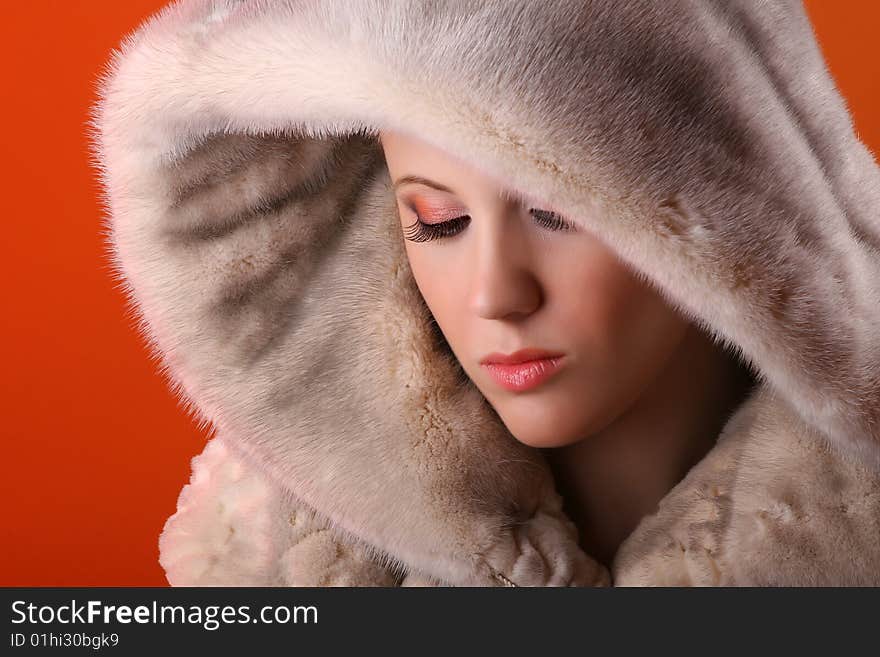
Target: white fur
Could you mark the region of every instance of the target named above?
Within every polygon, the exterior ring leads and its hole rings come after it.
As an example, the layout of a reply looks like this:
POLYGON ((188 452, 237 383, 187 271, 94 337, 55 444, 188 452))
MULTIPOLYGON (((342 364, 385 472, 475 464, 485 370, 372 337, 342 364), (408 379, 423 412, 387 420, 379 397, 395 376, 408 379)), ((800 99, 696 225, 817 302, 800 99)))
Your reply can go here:
POLYGON ((880 548, 865 530, 876 527, 880 434, 880 175, 825 67, 803 9, 797 2, 459 2, 183 0, 171 4, 127 37, 103 74, 90 127, 107 210, 110 256, 152 351, 177 395, 230 452, 209 446, 162 537, 162 561, 173 583, 340 581, 332 545, 354 548, 351 580, 492 585, 584 585, 608 582, 609 574, 580 550, 543 457, 512 438, 436 337, 399 243, 389 183, 375 135, 383 127, 420 135, 531 197, 543 199, 600 236, 682 310, 753 365, 762 383, 713 451, 628 540, 613 574, 619 582, 786 583, 836 582, 877 582, 880 548), (757 540, 748 519, 759 511, 788 523, 792 490, 810 510, 809 534, 859 553, 856 561, 830 548, 804 550, 804 533, 768 530, 757 540), (282 518, 292 509, 305 509, 323 537, 292 559, 282 518), (723 512, 700 493, 716 474, 728 482, 723 512), (679 545, 713 555, 697 565, 668 547, 679 545), (228 527, 238 527, 247 540, 228 542, 228 527), (841 504, 854 525, 838 523, 841 504), (228 487, 231 506, 217 507, 228 487))

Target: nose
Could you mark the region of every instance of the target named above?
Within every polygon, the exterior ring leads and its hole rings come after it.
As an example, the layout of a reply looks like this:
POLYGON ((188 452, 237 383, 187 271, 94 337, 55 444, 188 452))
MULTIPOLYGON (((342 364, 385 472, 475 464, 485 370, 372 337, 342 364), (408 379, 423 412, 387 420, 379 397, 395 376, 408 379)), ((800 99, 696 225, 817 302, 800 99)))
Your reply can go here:
POLYGON ((506 232, 499 230, 479 241, 472 271, 469 299, 469 309, 476 315, 485 319, 520 319, 533 313, 540 307, 543 297, 541 286, 527 249, 516 237, 515 230, 506 232))

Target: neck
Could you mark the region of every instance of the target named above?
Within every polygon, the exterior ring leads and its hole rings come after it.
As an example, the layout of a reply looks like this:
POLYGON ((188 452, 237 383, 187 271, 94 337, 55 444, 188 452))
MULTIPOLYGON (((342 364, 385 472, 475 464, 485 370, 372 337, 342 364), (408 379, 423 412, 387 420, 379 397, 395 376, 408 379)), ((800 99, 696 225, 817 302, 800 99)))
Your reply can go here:
POLYGON ((743 399, 753 382, 747 368, 692 324, 679 349, 661 374, 630 409, 601 431, 566 447, 542 450, 556 478, 557 488, 565 501, 565 510, 579 528, 581 547, 594 558, 609 567, 619 546, 644 516, 654 512, 659 502, 714 445, 718 435, 732 412, 743 399))

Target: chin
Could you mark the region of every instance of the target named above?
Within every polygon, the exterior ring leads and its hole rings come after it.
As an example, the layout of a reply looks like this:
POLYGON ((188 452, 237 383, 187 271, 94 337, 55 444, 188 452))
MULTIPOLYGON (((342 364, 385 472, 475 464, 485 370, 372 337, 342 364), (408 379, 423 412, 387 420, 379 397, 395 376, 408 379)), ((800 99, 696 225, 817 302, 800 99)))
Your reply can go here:
POLYGON ((517 439, 521 443, 531 447, 545 449, 559 448, 574 444, 580 441, 582 437, 570 437, 555 435, 548 435, 526 436, 522 437, 514 432, 514 435, 517 439))
POLYGON ((555 448, 568 446, 579 442, 591 434, 590 430, 594 422, 593 414, 582 407, 576 407, 571 402, 571 397, 563 391, 554 393, 518 397, 511 399, 506 399, 495 409, 509 431, 521 444, 537 448, 555 448))
POLYGON ((543 395, 539 397, 517 398, 510 400, 494 400, 487 396, 487 400, 513 437, 522 444, 537 448, 553 448, 564 447, 579 442, 592 433, 588 430, 592 427, 591 416, 574 413, 568 404, 559 403, 561 398, 543 395))
POLYGON ((512 423, 507 425, 510 432, 518 441, 528 446, 538 448, 553 448, 564 447, 580 441, 585 436, 579 432, 575 434, 566 430, 548 428, 546 424, 537 424, 530 422, 528 423, 512 423))
POLYGON ((505 400, 506 403, 496 404, 490 400, 490 404, 513 437, 522 444, 537 448, 546 448, 563 447, 578 442, 587 434, 579 422, 560 422, 560 418, 565 418, 568 414, 550 399, 526 399, 505 400))

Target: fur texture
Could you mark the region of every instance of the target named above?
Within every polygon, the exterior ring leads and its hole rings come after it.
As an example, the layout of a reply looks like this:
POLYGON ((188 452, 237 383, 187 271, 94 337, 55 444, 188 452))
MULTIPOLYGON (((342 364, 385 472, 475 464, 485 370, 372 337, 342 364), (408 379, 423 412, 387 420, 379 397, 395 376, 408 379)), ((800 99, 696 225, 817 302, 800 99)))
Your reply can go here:
POLYGON ((161 559, 172 583, 554 585, 635 584, 880 584, 880 210, 880 169, 852 129, 851 118, 825 67, 803 8, 796 1, 454 1, 178 0, 128 35, 103 73, 90 127, 107 210, 110 256, 155 357, 185 407, 215 432, 161 538, 161 559), (541 199, 599 236, 678 307, 755 369, 760 384, 723 431, 716 447, 630 536, 609 573, 581 550, 542 454, 514 440, 438 337, 407 265, 388 173, 375 135, 382 127, 414 134, 468 161, 531 199, 541 199), (293 515, 307 519, 299 530, 286 521, 293 515))

